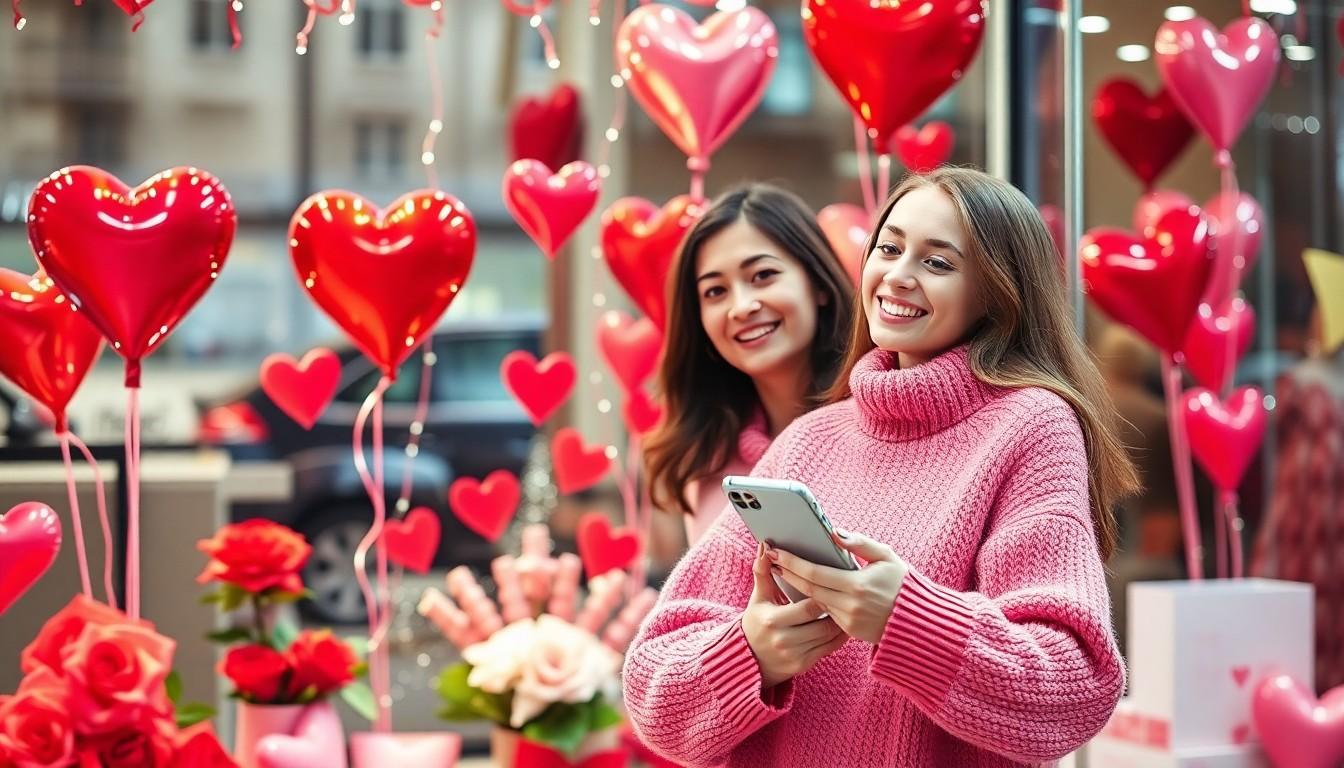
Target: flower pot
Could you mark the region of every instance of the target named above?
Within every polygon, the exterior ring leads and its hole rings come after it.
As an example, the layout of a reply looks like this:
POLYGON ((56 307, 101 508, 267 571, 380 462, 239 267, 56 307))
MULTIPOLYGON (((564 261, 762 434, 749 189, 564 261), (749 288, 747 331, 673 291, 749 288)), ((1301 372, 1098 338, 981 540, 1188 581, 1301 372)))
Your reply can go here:
MULTIPOLYGON (((514 768, 515 758, 519 743, 523 738, 521 732, 501 727, 493 727, 491 734, 491 763, 498 768, 514 768)), ((609 728, 588 734, 570 761, 576 763, 591 755, 621 748, 620 733, 619 728, 609 728)))
POLYGON ((351 735, 351 754, 353 768, 455 768, 460 756, 462 741, 461 735, 453 732, 389 733, 360 732, 351 735))
POLYGON ((305 709, 305 705, 260 705, 239 701, 236 707, 236 722, 233 755, 239 768, 259 768, 256 755, 257 745, 264 738, 272 734, 291 735, 305 709))

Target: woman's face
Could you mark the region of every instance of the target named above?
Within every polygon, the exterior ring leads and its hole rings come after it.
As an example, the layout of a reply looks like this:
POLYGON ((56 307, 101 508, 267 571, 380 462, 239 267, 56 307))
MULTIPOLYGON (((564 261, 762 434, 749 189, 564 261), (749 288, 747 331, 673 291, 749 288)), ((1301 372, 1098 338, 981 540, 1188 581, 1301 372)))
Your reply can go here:
POLYGON ((785 371, 796 372, 808 366, 808 353, 816 332, 819 305, 825 302, 825 295, 814 288, 803 264, 760 232, 743 217, 704 241, 696 260, 696 284, 702 326, 718 354, 734 367, 753 378, 785 371))
POLYGON ((969 330, 986 312, 977 292, 978 276, 975 263, 967 256, 969 240, 952 200, 937 187, 919 187, 903 195, 882 224, 873 251, 867 255, 861 277, 861 287, 871 338, 877 347, 898 354, 901 368, 926 362, 961 342, 969 330))

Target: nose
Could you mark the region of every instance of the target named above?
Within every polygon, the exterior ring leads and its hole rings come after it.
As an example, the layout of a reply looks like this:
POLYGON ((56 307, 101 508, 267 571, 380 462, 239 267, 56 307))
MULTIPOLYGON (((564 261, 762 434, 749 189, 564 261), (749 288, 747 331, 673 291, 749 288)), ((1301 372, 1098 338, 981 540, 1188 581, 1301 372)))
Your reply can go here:
POLYGON ((736 321, 743 321, 762 309, 762 305, 760 301, 752 298, 744 291, 739 290, 735 292, 733 303, 730 309, 729 314, 730 319, 736 321))
POLYGON ((892 264, 882 278, 883 284, 894 289, 906 291, 913 290, 917 285, 917 280, 903 258, 892 264))

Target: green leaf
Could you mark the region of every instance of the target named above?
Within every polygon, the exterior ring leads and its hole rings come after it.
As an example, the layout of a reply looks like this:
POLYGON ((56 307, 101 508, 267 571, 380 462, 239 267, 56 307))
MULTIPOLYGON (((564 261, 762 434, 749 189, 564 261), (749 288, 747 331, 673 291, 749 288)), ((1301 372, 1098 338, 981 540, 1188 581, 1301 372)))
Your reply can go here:
POLYGON ((523 737, 550 745, 567 754, 573 754, 589 732, 589 704, 574 704, 556 703, 548 707, 541 715, 524 725, 522 731, 523 737))
POLYGON ((222 591, 212 591, 214 592, 206 593, 199 598, 199 602, 202 604, 206 604, 219 603, 223 601, 223 596, 222 591))
POLYGON ((362 659, 367 658, 368 654, 368 638, 361 636, 350 636, 341 638, 352 651, 356 657, 362 659))
POLYGON ((341 689, 339 696, 358 714, 371 722, 377 720, 377 704, 372 691, 369 686, 361 682, 352 682, 341 689))
POLYGON ((470 664, 464 662, 460 662, 444 669, 436 679, 435 686, 440 696, 449 704, 467 704, 476 690, 467 683, 472 668, 470 664))
POLYGON ((172 703, 177 704, 181 698, 183 685, 180 674, 175 670, 171 670, 165 679, 165 686, 167 695, 172 703))
POLYGON ((251 594, 237 585, 226 583, 221 587, 220 594, 221 594, 220 605, 221 610, 225 612, 231 612, 237 609, 249 601, 251 594))
POLYGON ((277 590, 273 590, 265 593, 262 598, 264 601, 275 604, 284 604, 296 602, 308 596, 306 592, 288 592, 277 590))
POLYGON ((619 710, 609 703, 599 694, 590 704, 589 714, 590 720, 589 730, 594 732, 617 726, 623 722, 623 718, 619 710))
POLYGON ((208 705, 198 702, 191 702, 176 708, 176 723, 179 729, 184 729, 211 718, 215 716, 216 711, 208 705))
POLYGON ((241 641, 249 641, 253 638, 251 630, 240 627, 235 627, 227 629, 220 630, 206 634, 206 638, 214 643, 228 644, 241 641))
POLYGON ((501 694, 487 693, 483 691, 475 690, 470 700, 470 707, 477 713, 479 718, 502 724, 509 724, 512 708, 512 692, 501 694))
POLYGON ((299 634, 299 629, 294 625, 285 621, 276 621, 275 625, 272 630, 272 638, 275 648, 281 651, 285 650, 292 644, 299 634))

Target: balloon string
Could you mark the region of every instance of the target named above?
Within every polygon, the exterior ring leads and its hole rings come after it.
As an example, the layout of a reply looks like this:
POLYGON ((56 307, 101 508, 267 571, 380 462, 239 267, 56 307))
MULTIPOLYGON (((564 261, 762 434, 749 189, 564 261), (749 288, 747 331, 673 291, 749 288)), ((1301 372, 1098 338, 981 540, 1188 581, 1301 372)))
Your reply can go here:
POLYGON ((16 31, 22 31, 28 22, 20 10, 20 0, 11 0, 11 4, 13 15, 13 25, 16 31))
MULTIPOLYGON (((1226 264, 1227 285, 1223 286, 1214 286, 1218 300, 1223 303, 1229 302, 1235 295, 1239 287, 1246 260, 1239 250, 1242 246, 1240 210, 1241 206, 1239 187, 1235 171, 1235 164, 1229 160, 1221 165, 1222 200, 1232 200, 1232 222, 1222 221, 1223 228, 1231 227, 1227 245, 1230 252, 1216 257, 1226 264)), ((1219 383, 1221 397, 1228 397, 1235 378, 1235 367, 1237 363, 1237 334, 1229 331, 1225 339, 1225 364, 1223 381, 1219 383)), ((1220 311, 1222 307, 1213 307, 1214 312, 1220 311)))
POLYGON ((863 197, 866 212, 870 218, 876 214, 877 206, 875 199, 875 194, 872 186, 871 169, 868 152, 868 139, 865 127, 857 115, 854 120, 856 151, 856 159, 858 167, 858 179, 863 197))
POLYGON ((594 27, 600 24, 600 8, 601 0, 590 0, 589 9, 589 18, 590 22, 594 27))
POLYGON ((1214 540, 1216 568, 1215 574, 1217 579, 1224 579, 1228 577, 1227 563, 1228 551, 1227 536, 1228 530, 1225 524, 1226 519, 1222 507, 1222 501, 1220 496, 1214 520, 1214 540))
POLYGON ((413 465, 419 451, 418 446, 424 429, 428 411, 432 368, 437 363, 437 356, 432 350, 432 335, 422 343, 422 369, 416 408, 408 439, 407 460, 404 462, 400 490, 395 510, 403 514, 408 511, 411 494, 413 490, 413 465))
POLYGON ((890 180, 891 162, 889 154, 883 153, 878 156, 878 188, 875 195, 875 201, 878 205, 882 205, 885 201, 887 196, 890 192, 890 180))
POLYGON ((530 18, 529 24, 536 29, 543 43, 545 57, 548 67, 554 70, 559 68, 559 61, 553 37, 546 23, 539 12, 530 18))
MULTIPOLYGON (((623 87, 625 82, 624 73, 616 72, 613 76, 612 85, 617 92, 614 97, 613 113, 607 130, 604 136, 605 140, 601 148, 598 169, 600 175, 605 178, 610 172, 609 164, 612 146, 619 137, 626 117, 627 103, 623 87)), ((623 0, 615 0, 613 7, 613 40, 618 32, 624 20, 625 4, 623 0)), ((593 0, 595 4, 600 0, 593 0)))
POLYGON ((1178 500, 1185 550, 1188 579, 1197 581, 1202 579, 1201 552, 1202 547, 1199 528, 1189 448, 1180 401, 1181 386, 1181 369, 1167 353, 1162 355, 1162 365, 1173 466, 1177 486, 1178 500))
POLYGON ((1238 496, 1236 491, 1219 491, 1219 505, 1222 511, 1223 523, 1226 527, 1231 558, 1231 578, 1244 578, 1244 561, 1241 532, 1242 524, 1238 509, 1238 496))
POLYGON ((128 405, 125 428, 125 439, 128 511, 127 521, 126 586, 127 615, 133 620, 140 618, 140 550, 139 546, 140 510, 139 466, 140 460, 140 416, 139 389, 131 386, 128 390, 128 405))
POLYGON ((237 50, 241 46, 242 40, 242 35, 238 20, 238 8, 239 4, 237 0, 228 0, 227 13, 228 22, 232 39, 231 49, 237 50))
POLYGON ((65 471, 70 513, 75 540, 76 551, 83 595, 89 599, 93 599, 92 589, 76 485, 71 456, 68 432, 63 431, 58 434, 65 471))
MULTIPOLYGON (((637 532, 639 522, 638 517, 636 481, 634 475, 634 468, 636 463, 632 460, 634 447, 632 435, 630 448, 627 452, 625 467, 618 462, 614 466, 622 501, 624 526, 628 530, 637 532)), ((632 565, 632 577, 638 573, 640 567, 638 561, 632 565)), ((636 578, 632 578, 627 583, 626 587, 632 587, 636 578)), ((629 594, 636 594, 637 590, 629 594)))
POLYGON ((94 478, 97 504, 103 539, 104 565, 104 586, 106 593, 106 603, 115 610, 118 605, 113 576, 115 554, 113 548, 110 521, 106 506, 105 486, 99 465, 85 443, 75 433, 67 431, 65 436, 82 454, 87 464, 91 467, 94 478))
POLYGON ((425 35, 431 98, 431 120, 422 141, 422 151, 421 160, 425 167, 430 188, 437 190, 439 186, 435 164, 435 146, 438 135, 443 131, 444 108, 442 94, 442 81, 438 56, 438 45, 444 21, 444 12, 441 3, 435 11, 435 21, 425 35))
POLYGON ((382 458, 381 454, 382 398, 393 381, 385 375, 360 407, 355 421, 352 444, 355 467, 373 506, 374 520, 369 530, 359 544, 354 555, 355 577, 365 601, 370 635, 369 660, 371 686, 374 694, 377 711, 375 731, 390 732, 390 715, 387 691, 383 689, 382 663, 384 659, 384 650, 375 638, 382 623, 380 596, 375 593, 367 574, 367 556, 370 549, 378 542, 379 588, 386 588, 385 553, 381 539, 386 512, 382 486, 382 458), (363 450, 363 431, 372 411, 373 417, 373 430, 374 476, 370 474, 363 450))
POLYGON ((694 201, 699 202, 705 200, 704 193, 705 184, 703 171, 692 171, 690 182, 690 196, 694 201))

